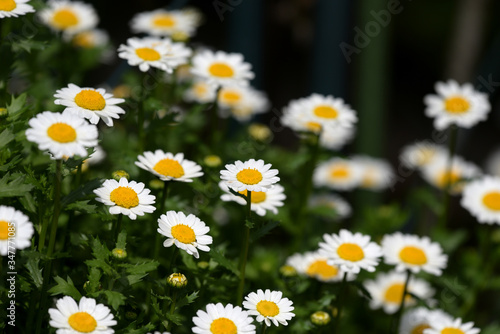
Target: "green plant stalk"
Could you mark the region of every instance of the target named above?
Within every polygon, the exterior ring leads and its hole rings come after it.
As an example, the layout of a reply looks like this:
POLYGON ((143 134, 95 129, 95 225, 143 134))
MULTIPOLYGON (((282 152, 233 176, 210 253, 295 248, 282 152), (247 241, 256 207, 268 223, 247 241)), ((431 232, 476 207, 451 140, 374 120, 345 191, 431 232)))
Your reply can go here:
MULTIPOLYGON (((164 181, 164 184, 160 198, 160 207, 158 211, 159 213, 157 216, 158 219, 164 212, 165 208, 165 204, 168 198, 168 193, 170 182, 171 181, 164 181)), ((153 255, 153 259, 158 259, 159 254, 160 250, 161 240, 162 235, 155 230, 155 241, 153 255)))
POLYGON ((341 283, 340 290, 339 298, 337 302, 337 313, 335 319, 334 325, 334 329, 333 333, 337 334, 340 333, 339 330, 339 325, 342 311, 346 292, 344 291, 348 288, 347 279, 347 272, 345 272, 341 283))
MULTIPOLYGON (((170 316, 173 316, 174 312, 175 314, 175 309, 177 297, 178 292, 175 289, 172 296, 172 301, 171 303, 169 312, 170 316)), ((166 329, 168 333, 170 331, 172 327, 172 321, 169 321, 166 329)))
POLYGON ((120 232, 121 232, 121 228, 123 219, 123 214, 119 214, 117 218, 113 223, 112 232, 113 238, 116 240, 120 232))
POLYGON ((211 112, 211 131, 210 131, 212 135, 211 138, 211 147, 214 152, 216 151, 216 148, 219 143, 221 135, 221 131, 219 130, 218 123, 218 97, 222 86, 219 86, 216 91, 215 98, 213 103, 210 108, 211 112))
POLYGON ((402 314, 402 313, 404 309, 409 282, 411 278, 411 272, 408 268, 407 272, 407 276, 405 282, 401 303, 393 319, 393 321, 392 326, 393 324, 392 333, 393 333, 397 334, 398 332, 400 322, 402 314))
POLYGON ((144 100, 145 90, 141 83, 140 88, 140 90, 138 104, 138 144, 140 152, 143 152, 145 148, 145 140, 144 121, 145 117, 144 112, 144 100))
POLYGON ((443 207, 439 219, 438 223, 438 227, 442 229, 446 228, 448 217, 448 212, 450 204, 450 195, 451 179, 451 175, 453 164, 453 158, 455 154, 457 141, 458 129, 456 125, 451 125, 449 129, 449 133, 448 152, 449 153, 446 170, 448 174, 445 178, 445 183, 443 189, 443 207))
POLYGON ((313 176, 319 155, 320 150, 319 147, 319 142, 320 133, 318 134, 313 134, 313 138, 314 142, 311 151, 311 158, 306 166, 304 175, 305 181, 304 190, 300 199, 299 207, 297 216, 297 220, 299 223, 299 229, 295 237, 296 242, 295 249, 297 251, 302 248, 303 244, 308 238, 308 228, 307 219, 305 219, 307 209, 309 200, 313 189, 313 176))
MULTIPOLYGON (((237 293, 237 304, 238 306, 242 304, 244 287, 245 281, 245 274, 248 254, 249 248, 249 239, 250 231, 249 227, 245 223, 245 230, 244 239, 242 244, 242 248, 239 261, 240 277, 237 293)), ((251 221, 251 198, 252 192, 247 190, 247 197, 246 202, 247 200, 246 211, 246 220, 251 221)))
POLYGON ((264 323, 266 322, 262 322, 262 327, 261 334, 265 334, 268 326, 264 323))

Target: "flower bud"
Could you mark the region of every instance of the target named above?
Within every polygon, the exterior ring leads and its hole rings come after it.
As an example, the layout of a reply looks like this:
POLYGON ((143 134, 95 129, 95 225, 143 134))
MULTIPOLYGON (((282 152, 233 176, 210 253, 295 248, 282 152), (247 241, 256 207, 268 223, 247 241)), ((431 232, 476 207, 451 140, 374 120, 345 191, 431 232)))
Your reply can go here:
POLYGON ((259 141, 266 142, 272 137, 272 133, 269 127, 265 125, 256 123, 249 125, 248 131, 251 137, 255 140, 259 141))
POLYGON ((118 248, 114 248, 112 251, 112 256, 117 259, 125 259, 127 257, 127 253, 125 249, 118 248))
POLYGON ((297 271, 296 270, 293 266, 289 265, 283 265, 279 270, 282 276, 287 277, 294 277, 297 275, 297 271))
POLYGON ((171 286, 175 288, 181 288, 186 286, 188 282, 186 277, 184 274, 180 273, 172 273, 167 279, 167 283, 171 286))
POLYGON ((8 115, 8 110, 5 108, 0 108, 0 118, 6 118, 8 115))
POLYGON ((158 179, 154 179, 149 182, 150 189, 163 189, 164 185, 164 181, 158 179))
POLYGON ((222 161, 220 157, 216 155, 209 155, 204 158, 204 162, 208 167, 212 167, 212 168, 220 166, 222 163, 222 161))
POLYGON ((112 173, 112 178, 118 181, 122 178, 126 178, 128 181, 130 177, 129 175, 126 171, 122 170, 117 170, 112 173))
POLYGON ((209 267, 209 263, 206 261, 201 261, 197 263, 197 266, 201 269, 207 269, 209 267))
POLYGON ((326 312, 322 311, 315 311, 310 317, 312 323, 319 326, 323 326, 329 323, 331 319, 330 315, 326 312))

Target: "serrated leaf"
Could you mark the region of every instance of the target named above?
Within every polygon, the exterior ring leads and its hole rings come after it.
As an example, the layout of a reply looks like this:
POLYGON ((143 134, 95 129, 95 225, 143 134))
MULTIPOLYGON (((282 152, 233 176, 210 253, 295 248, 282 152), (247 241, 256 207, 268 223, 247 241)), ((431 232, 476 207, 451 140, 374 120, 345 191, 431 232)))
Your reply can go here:
POLYGON ((42 273, 42 269, 39 269, 39 266, 40 258, 36 257, 30 257, 26 263, 26 267, 28 270, 35 286, 39 289, 42 287, 43 282, 42 273))
POLYGON ((108 290, 102 292, 106 296, 108 305, 111 305, 114 310, 117 311, 120 306, 125 304, 126 297, 121 293, 116 291, 112 291, 108 290))
POLYGON ((24 93, 17 97, 17 98, 13 96, 11 98, 11 102, 8 106, 7 104, 8 116, 8 120, 12 121, 15 120, 21 116, 23 112, 27 109, 26 104, 27 95, 28 94, 24 93))
POLYGON ((153 261, 136 264, 121 264, 120 267, 124 267, 125 268, 127 273, 132 274, 144 274, 151 271, 156 270, 159 265, 159 261, 153 261))
POLYGON ((119 234, 117 238, 116 247, 117 248, 125 250, 126 248, 126 239, 127 235, 126 230, 122 230, 119 234))
POLYGON ((249 228, 250 229, 252 229, 255 225, 252 221, 248 220, 245 220, 245 226, 249 228))
POLYGON ((76 211, 80 211, 86 213, 95 213, 97 208, 97 206, 93 204, 89 204, 90 200, 85 200, 81 201, 77 201, 70 204, 65 207, 65 210, 76 211))
POLYGON ((146 324, 148 325, 142 326, 141 324, 141 328, 136 329, 135 327, 137 326, 137 321, 133 321, 135 322, 130 323, 126 328, 120 331, 120 333, 133 334, 145 334, 149 332, 151 332, 155 329, 155 325, 151 323, 146 324))
POLYGON ((0 181, 0 197, 12 197, 23 196, 27 193, 32 189, 33 189, 33 185, 24 183, 25 179, 24 175, 15 176, 11 176, 8 172, 0 181))
POLYGON ((134 275, 130 275, 126 276, 127 281, 129 285, 132 285, 141 282, 143 278, 147 276, 147 274, 138 274, 134 275))
POLYGON ((4 147, 13 140, 14 140, 15 137, 12 132, 8 129, 3 129, 5 130, 0 133, 0 149, 2 149, 4 147))
POLYGON ((116 277, 117 275, 116 271, 105 261, 102 259, 91 259, 93 260, 89 260, 85 261, 85 264, 91 268, 98 268, 102 270, 105 274, 109 276, 116 277))
POLYGON ((101 182, 102 183, 100 179, 94 179, 84 184, 61 199, 61 206, 63 207, 67 205, 85 197, 91 194, 93 194, 93 190, 101 186, 101 182))
POLYGON ((251 232, 250 237, 250 242, 254 242, 262 237, 267 234, 276 227, 280 225, 280 221, 268 221, 262 226, 255 230, 251 232))
POLYGON ((182 323, 183 317, 179 314, 173 313, 175 314, 165 313, 164 316, 169 320, 175 324, 179 326, 183 324, 182 323))
POLYGON ((234 263, 223 255, 219 250, 212 248, 210 251, 211 258, 225 268, 229 270, 235 274, 236 276, 240 276, 239 271, 234 263))
POLYGON ((188 305, 194 302, 199 296, 199 291, 196 291, 192 293, 188 295, 187 295, 181 299, 176 303, 176 308, 178 308, 178 309, 186 305, 188 305))
POLYGON ((105 261, 109 259, 110 253, 109 249, 102 243, 100 241, 98 237, 93 239, 91 244, 92 252, 93 256, 97 259, 100 259, 105 261))
POLYGON ((94 292, 98 291, 100 284, 100 280, 102 275, 100 270, 96 267, 91 267, 89 271, 88 280, 89 281, 88 286, 88 291, 90 292, 94 292))
POLYGON ((73 282, 69 276, 67 276, 67 281, 62 278, 58 276, 57 276, 53 279, 56 281, 57 285, 48 290, 48 291, 52 296, 61 294, 69 296, 77 300, 81 299, 81 295, 74 285, 73 282))

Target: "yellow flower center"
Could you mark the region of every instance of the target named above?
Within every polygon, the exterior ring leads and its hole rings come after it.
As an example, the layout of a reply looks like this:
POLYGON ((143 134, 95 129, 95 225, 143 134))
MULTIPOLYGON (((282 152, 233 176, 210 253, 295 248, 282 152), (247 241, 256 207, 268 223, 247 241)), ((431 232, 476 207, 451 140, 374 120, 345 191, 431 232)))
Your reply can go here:
POLYGON ((256 308, 257 310, 262 316, 267 317, 273 317, 279 314, 279 307, 274 302, 263 300, 261 300, 261 301, 257 303, 256 308))
POLYGON ((170 28, 174 27, 176 23, 175 18, 171 15, 166 14, 162 14, 155 17, 153 21, 153 25, 159 27, 166 28, 170 28))
POLYGON ((358 245, 353 243, 342 243, 337 249, 337 253, 339 256, 341 258, 348 261, 356 262, 361 260, 364 259, 364 252, 362 248, 358 245))
POLYGON ((500 192, 494 191, 490 192, 485 195, 484 196, 482 200, 484 205, 489 209, 495 211, 500 211, 500 192))
POLYGON ((136 207, 139 203, 139 199, 137 194, 132 188, 120 186, 113 190, 110 194, 110 200, 117 205, 128 209, 134 207, 136 207))
MULTIPOLYGON (((400 283, 398 283, 391 285, 386 291, 384 297, 385 301, 389 303, 395 303, 400 304, 402 300, 404 291, 404 284, 400 283)), ((408 294, 405 299, 407 301, 411 298, 408 294)))
POLYGON ((95 318, 86 312, 79 312, 72 314, 68 319, 69 324, 75 331, 83 333, 89 333, 94 331, 97 326, 97 322, 96 322, 95 318))
POLYGON ((63 30, 76 25, 79 23, 78 18, 72 10, 68 8, 64 9, 61 9, 56 12, 52 18, 53 25, 60 29, 63 30))
POLYGON ((187 225, 179 224, 174 226, 171 229, 171 233, 173 237, 183 243, 188 244, 192 243, 196 241, 196 236, 193 229, 187 225))
POLYGON ((99 110, 103 110, 106 106, 106 102, 102 95, 98 92, 93 90, 83 90, 75 96, 75 102, 79 107, 90 110, 94 111, 99 110))
POLYGON ((319 276, 323 279, 328 279, 336 277, 338 275, 338 271, 337 267, 328 264, 326 260, 318 260, 310 264, 306 271, 306 274, 310 276, 319 276))
MULTIPOLYGON (((246 168, 237 173, 236 177, 238 181, 239 181, 244 184, 249 185, 253 185, 259 183, 263 178, 262 174, 257 170, 256 169, 246 168)), ((252 196, 253 198, 253 193, 252 196)))
POLYGON ((17 6, 15 1, 11 0, 0 0, 0 11, 10 11, 14 10, 17 6))
MULTIPOLYGON (((251 203, 260 203, 265 201, 266 199, 266 193, 264 192, 252 191, 251 198, 251 203)), ((243 191, 238 192, 246 197, 247 195, 247 190, 243 190, 245 191, 243 191)))
POLYGON ((427 257, 424 251, 421 249, 417 247, 411 246, 406 246, 400 251, 399 256, 402 261, 409 264, 416 265, 423 265, 427 263, 427 257))
POLYGON ((237 328, 235 324, 232 320, 222 317, 221 318, 215 319, 211 324, 210 329, 211 333, 216 334, 236 334, 237 332, 237 328))
POLYGON ((467 112, 470 108, 470 104, 467 100, 462 97, 452 97, 445 100, 445 108, 447 112, 455 114, 459 114, 467 112))
POLYGON ((185 173, 183 168, 179 162, 173 159, 166 158, 161 160, 157 162, 153 168, 156 172, 162 175, 175 178, 179 178, 183 176, 185 173))
POLYGON ((209 73, 214 76, 219 77, 227 78, 229 77, 233 77, 234 73, 233 69, 228 65, 224 63, 213 63, 209 68, 209 73))
POLYGON ((331 178, 336 179, 344 179, 349 177, 350 175, 350 171, 348 167, 344 165, 340 166, 336 166, 331 169, 330 174, 331 178))
POLYGON ((65 123, 53 123, 47 130, 47 135, 52 139, 60 143, 66 143, 73 142, 76 138, 77 137, 76 130, 71 126, 65 123))
POLYGON ((206 84, 202 83, 197 83, 194 87, 193 89, 195 93, 198 97, 204 97, 207 93, 208 90, 206 84))
POLYGON ((410 334, 423 334, 424 330, 432 327, 427 324, 420 324, 413 328, 410 334))
POLYGON ((322 127, 320 126, 322 125, 316 122, 307 122, 305 126, 310 131, 316 133, 320 132, 322 127))
POLYGON ((135 50, 137 56, 142 59, 146 61, 156 61, 160 59, 161 57, 160 53, 155 50, 156 49, 145 47, 141 48, 139 48, 135 50))
POLYGON ((338 114, 337 110, 329 106, 325 105, 319 105, 321 106, 317 106, 313 111, 313 113, 317 116, 321 118, 334 119, 338 117, 338 114))
POLYGON ((417 163, 420 167, 421 166, 428 164, 436 153, 435 150, 427 148, 421 148, 418 152, 416 157, 417 163))
POLYGON ((9 233, 8 229, 9 227, 9 223, 6 221, 2 221, 4 220, 0 221, 0 240, 5 240, 9 239, 9 233))
POLYGON ((451 186, 458 182, 461 178, 461 174, 455 171, 443 171, 439 176, 437 180, 437 185, 442 188, 446 187, 447 185, 451 186))
POLYGON ((441 334, 465 334, 465 332, 457 328, 456 328, 446 327, 448 328, 444 328, 441 332, 441 334))
POLYGON ((84 32, 77 34, 73 39, 73 44, 80 47, 85 48, 91 48, 94 46, 94 42, 93 35, 89 32, 84 32))
POLYGON ((220 93, 220 100, 229 104, 234 104, 241 100, 241 96, 238 92, 232 91, 228 90, 230 91, 224 91, 220 93))

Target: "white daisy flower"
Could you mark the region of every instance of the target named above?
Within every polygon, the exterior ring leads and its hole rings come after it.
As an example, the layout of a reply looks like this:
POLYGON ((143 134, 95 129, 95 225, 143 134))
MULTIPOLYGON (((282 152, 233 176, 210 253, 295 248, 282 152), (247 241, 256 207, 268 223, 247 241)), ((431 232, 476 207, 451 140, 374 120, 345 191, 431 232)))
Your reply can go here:
POLYGON ((354 138, 355 132, 355 126, 348 127, 336 126, 327 126, 322 129, 319 139, 320 141, 320 146, 330 150, 338 151, 347 144, 354 138))
POLYGON ((165 214, 162 214, 158 221, 159 228, 156 230, 161 234, 167 237, 163 244, 164 247, 170 247, 175 244, 175 246, 186 251, 188 254, 192 255, 196 258, 199 258, 198 249, 207 253, 210 249, 208 245, 212 244, 213 238, 206 234, 211 230, 206 224, 197 217, 191 214, 186 217, 182 212, 169 211, 165 214))
MULTIPOLYGON (((283 207, 283 202, 286 198, 286 195, 284 193, 284 188, 280 185, 277 184, 265 192, 259 191, 252 191, 251 200, 251 210, 255 212, 260 216, 264 216, 267 211, 271 211, 274 215, 278 213, 278 207, 283 207)), ((220 182, 219 186, 225 193, 221 196, 221 200, 226 202, 231 201, 236 202, 241 205, 246 205, 246 200, 241 197, 233 195, 229 190, 229 188, 225 182, 220 182)), ((238 192, 246 197, 248 191, 245 190, 238 192)))
POLYGON ((138 155, 138 161, 134 163, 139 167, 154 174, 164 181, 171 181, 171 180, 183 182, 192 182, 194 177, 195 178, 202 176, 201 166, 192 161, 185 159, 183 153, 172 154, 172 153, 163 151, 159 149, 153 152, 149 151, 144 152, 143 155, 138 155))
POLYGON ((98 130, 96 126, 88 124, 84 119, 67 111, 60 113, 54 113, 46 111, 37 115, 29 121, 30 128, 26 130, 27 139, 32 142, 37 143, 40 150, 48 150, 55 159, 61 159, 64 157, 72 157, 76 155, 83 157, 87 156, 87 147, 93 147, 97 145, 98 130))
POLYGON ((408 235, 397 232, 390 235, 385 235, 382 240, 381 243, 385 263, 392 265, 396 265, 396 271, 403 271, 410 270, 414 273, 420 272, 421 270, 431 274, 439 276, 444 268, 446 267, 448 258, 446 254, 443 254, 443 250, 439 244, 431 241, 427 236, 419 237, 415 235, 408 235))
POLYGON ((218 95, 217 102, 219 106, 219 112, 222 117, 227 117, 231 115, 240 122, 247 122, 253 115, 266 112, 269 107, 269 101, 264 93, 256 90, 250 86, 237 86, 233 85, 231 86, 226 86, 221 88, 218 95))
POLYGON ((328 264, 337 265, 346 272, 356 274, 360 273, 360 269, 364 269, 370 272, 374 272, 377 265, 382 254, 381 248, 376 243, 372 242, 369 236, 358 233, 354 234, 347 230, 343 229, 337 234, 324 234, 323 237, 324 242, 319 242, 319 254, 328 258, 328 264))
POLYGON ((99 21, 98 17, 95 10, 92 5, 78 1, 56 0, 50 0, 47 4, 47 8, 41 10, 39 13, 41 21, 55 31, 60 31, 66 34, 71 35, 84 31, 90 30, 96 27, 99 21))
POLYGON ((491 107, 486 94, 476 91, 470 82, 460 86, 454 79, 447 82, 436 82, 435 89, 438 95, 426 95, 424 99, 426 106, 425 114, 429 117, 434 117, 434 127, 439 130, 442 130, 453 124, 460 127, 469 128, 473 126, 480 121, 487 119, 487 115, 490 111, 491 107))
POLYGON ((253 320, 248 313, 238 306, 234 306, 230 304, 224 305, 220 303, 214 304, 211 303, 206 306, 206 312, 202 310, 198 310, 195 317, 191 318, 196 327, 192 327, 192 332, 198 334, 225 334, 229 333, 234 334, 256 334, 255 326, 252 324, 253 320))
POLYGON ((447 149, 443 146, 434 144, 430 142, 422 141, 404 147, 400 156, 400 161, 407 167, 413 169, 417 169, 422 168, 431 164, 436 160, 447 159, 448 155, 447 149))
POLYGON ((432 185, 440 189, 444 189, 448 183, 449 185, 449 189, 452 194, 457 194, 462 192, 463 188, 468 181, 481 175, 481 171, 475 164, 468 162, 457 156, 453 158, 451 170, 449 168, 449 163, 448 158, 436 159, 433 163, 426 166, 422 169, 422 175, 425 180, 432 185))
POLYGON ((271 169, 272 164, 265 164, 263 160, 257 160, 251 159, 245 162, 237 161, 233 164, 225 164, 226 170, 221 170, 220 172, 221 178, 229 188, 239 191, 266 192, 273 187, 274 184, 278 182, 281 179, 275 175, 279 174, 277 169, 271 169))
POLYGON ((430 324, 436 322, 441 321, 441 319, 447 319, 452 320, 451 316, 441 310, 430 310, 423 307, 419 307, 406 311, 402 316, 399 329, 399 334, 420 334, 424 333, 424 330, 431 328, 430 324))
MULTIPOLYGON (((292 260, 292 264, 294 260, 296 265, 292 265, 297 271, 299 273, 318 280, 322 282, 337 282, 342 281, 345 272, 337 265, 328 264, 328 258, 322 255, 317 251, 314 252, 307 252, 302 255, 299 262, 299 258, 292 260)), ((349 272, 346 278, 348 280, 353 280, 356 276, 349 272)))
POLYGON ((351 208, 350 204, 341 197, 335 194, 322 194, 320 195, 314 195, 310 197, 309 204, 310 207, 326 207, 334 210, 337 218, 340 219, 344 219, 350 216, 352 212, 352 208, 351 208))
POLYGON ((325 186, 332 189, 339 190, 351 190, 358 186, 362 180, 363 174, 363 170, 361 166, 350 159, 338 158, 337 157, 321 163, 315 169, 313 177, 314 184, 318 187, 325 186))
POLYGON ((34 8, 28 4, 29 0, 2 0, 0 3, 0 19, 10 17, 17 17, 21 15, 24 15, 31 12, 35 12, 34 8))
POLYGON ((108 307, 102 304, 96 304, 96 299, 90 298, 82 297, 78 304, 72 297, 66 296, 57 300, 55 309, 53 308, 49 309, 50 320, 49 322, 50 326, 57 329, 56 334, 78 334, 82 333, 99 334, 113 334, 114 330, 110 328, 118 323, 108 307))
MULTIPOLYGON (((293 103, 301 100, 297 100, 290 102, 289 106, 285 108, 281 117, 280 122, 285 126, 290 128, 296 132, 300 133, 305 132, 313 133, 318 135, 322 132, 324 124, 317 122, 312 115, 305 110, 300 103, 295 104, 293 103), (293 108, 289 107, 292 106, 293 108)), ((333 128, 337 128, 337 126, 330 126, 333 128)))
POLYGON ((131 24, 131 28, 134 33, 145 33, 154 36, 172 36, 178 34, 182 34, 188 36, 193 36, 199 23, 196 17, 183 10, 173 10, 169 11, 162 9, 158 9, 153 11, 138 13, 132 19, 131 24))
POLYGON ((242 54, 236 53, 227 53, 220 51, 214 52, 206 50, 195 55, 192 59, 192 65, 191 72, 195 75, 205 80, 210 84, 216 86, 239 85, 248 85, 248 81, 254 78, 254 74, 251 70, 251 64, 244 62, 242 54))
POLYGON ((185 101, 190 102, 201 103, 199 104, 212 103, 216 98, 216 86, 210 85, 204 80, 197 79, 193 81, 192 85, 185 91, 183 97, 185 101))
POLYGON ((13 251, 12 247, 16 249, 23 249, 28 248, 31 244, 31 239, 34 233, 33 225, 25 214, 17 210, 12 207, 0 205, 0 255, 4 256, 8 255, 9 249, 13 251))
POLYGON ((471 213, 480 223, 495 224, 500 224, 500 177, 486 176, 480 179, 470 182, 464 187, 463 194, 461 201, 461 205, 471 213))
POLYGON ((159 331, 156 331, 152 333, 147 333, 150 334, 172 334, 169 332, 163 332, 163 333, 159 331))
POLYGON ((107 32, 103 30, 99 29, 92 29, 75 34, 75 35, 71 36, 70 42, 74 45, 81 48, 88 49, 107 46, 109 42, 109 36, 107 32))
MULTIPOLYGON (((375 309, 383 308, 384 312, 391 314, 395 313, 399 308, 403 298, 404 288, 406 280, 406 274, 392 271, 388 273, 379 273, 374 280, 366 280, 363 284, 372 297, 370 301, 370 308, 375 309)), ((416 304, 416 299, 409 295, 409 293, 424 301, 429 299, 433 296, 435 291, 431 288, 430 284, 423 280, 411 277, 408 284, 407 290, 407 294, 405 298, 405 307, 409 307, 416 304)))
MULTIPOLYGON (((353 126, 358 120, 356 113, 349 105, 345 104, 343 99, 339 98, 335 98, 331 95, 325 96, 317 94, 312 94, 311 96, 291 101, 289 105, 284 109, 283 115, 285 118, 305 120, 306 127, 314 131, 314 128, 319 127, 324 128, 328 126, 337 127, 339 126, 348 128, 353 126)), ((303 131, 299 128, 293 130, 303 131)), ((291 126, 294 122, 290 122, 291 126)))
POLYGON ((271 321, 276 327, 280 324, 284 326, 288 326, 288 321, 292 319, 295 315, 292 311, 294 311, 293 302, 287 298, 282 298, 282 291, 270 291, 269 289, 263 290, 259 289, 256 293, 252 291, 249 295, 245 296, 245 301, 243 301, 243 307, 248 310, 248 314, 256 316, 256 322, 265 322, 266 326, 271 326, 271 321))
POLYGON ((395 176, 394 171, 391 165, 386 161, 382 159, 375 158, 367 156, 356 156, 352 158, 353 162, 358 164, 362 169, 362 178, 359 186, 362 188, 371 190, 378 191, 385 189, 389 187, 393 184, 395 176))
POLYGON ((171 74, 175 68, 182 64, 187 63, 188 59, 191 55, 192 51, 182 43, 175 43, 167 38, 161 39, 148 37, 143 39, 135 38, 130 38, 127 40, 127 44, 122 44, 118 49, 118 56, 123 59, 126 59, 130 66, 139 66, 139 69, 143 72, 148 71, 150 67, 158 68, 171 74))
POLYGON ((98 196, 96 200, 110 207, 109 210, 110 214, 121 214, 129 216, 130 220, 135 220, 138 216, 142 216, 146 213, 153 213, 156 209, 153 205, 155 202, 155 196, 150 194, 150 190, 145 187, 144 183, 132 181, 129 182, 126 178, 122 178, 118 181, 113 179, 109 179, 104 182, 102 187, 94 190, 94 193, 98 196))
POLYGON ((480 333, 480 329, 474 327, 474 322, 462 323, 462 318, 452 319, 443 318, 441 319, 437 319, 430 324, 431 328, 423 330, 423 334, 476 334, 480 333))
POLYGON ((95 89, 86 87, 82 88, 70 83, 68 87, 57 90, 54 96, 57 98, 54 103, 56 104, 65 106, 67 111, 89 120, 91 124, 97 124, 101 118, 105 124, 109 126, 113 126, 113 118, 119 119, 119 114, 123 114, 126 112, 120 107, 116 106, 117 104, 125 102, 125 100, 120 98, 114 98, 113 95, 108 93, 102 88, 95 89))

